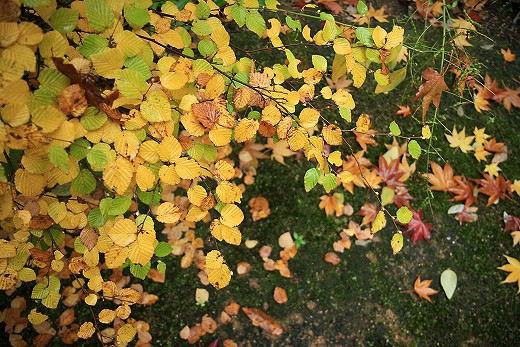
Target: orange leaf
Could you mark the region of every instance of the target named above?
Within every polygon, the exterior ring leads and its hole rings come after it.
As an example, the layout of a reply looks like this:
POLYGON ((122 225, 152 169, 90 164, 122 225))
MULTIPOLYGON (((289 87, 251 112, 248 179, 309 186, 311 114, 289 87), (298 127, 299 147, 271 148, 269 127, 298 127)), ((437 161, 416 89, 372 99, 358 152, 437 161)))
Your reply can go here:
POLYGON ((431 189, 441 191, 447 192, 449 190, 457 187, 456 183, 453 179, 453 170, 450 164, 446 162, 444 169, 439 165, 433 162, 430 162, 433 174, 427 174, 429 182, 432 186, 431 189))
POLYGON ((249 308, 243 307, 242 309, 244 313, 245 313, 255 326, 257 326, 261 328, 265 331, 270 334, 276 335, 280 335, 283 333, 283 329, 281 325, 277 322, 270 316, 264 312, 257 308, 249 308))
POLYGON ((414 290, 419 296, 420 297, 432 303, 432 302, 429 296, 438 293, 438 291, 431 288, 430 287, 432 280, 427 280, 421 281, 420 276, 416 279, 416 280, 414 284, 414 290))
POLYGON ((423 71, 422 76, 426 81, 420 86, 418 91, 415 96, 414 101, 422 97, 423 98, 422 105, 423 112, 422 117, 424 122, 424 117, 428 111, 429 107, 432 102, 438 108, 440 104, 441 95, 443 90, 449 90, 449 89, 444 80, 444 75, 439 73, 435 70, 430 67, 423 71))
POLYGON ((283 304, 287 302, 288 301, 288 297, 286 292, 285 289, 282 288, 277 286, 274 290, 274 300, 279 304, 283 304))
POLYGON ((329 252, 325 254, 325 261, 335 266, 339 264, 341 260, 338 255, 334 252, 329 252))

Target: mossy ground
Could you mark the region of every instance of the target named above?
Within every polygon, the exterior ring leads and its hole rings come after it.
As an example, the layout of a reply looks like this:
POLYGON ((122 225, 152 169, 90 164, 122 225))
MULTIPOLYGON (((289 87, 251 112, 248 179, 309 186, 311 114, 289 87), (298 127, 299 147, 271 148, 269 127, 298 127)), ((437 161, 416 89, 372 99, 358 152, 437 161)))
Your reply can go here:
MULTIPOLYGON (((378 234, 379 242, 369 243, 366 247, 354 246, 341 255, 341 262, 336 267, 326 263, 324 257, 350 218, 360 221, 360 216, 329 218, 318 208, 319 196, 325 193, 318 188, 306 194, 303 188, 303 175, 310 166, 307 162, 288 159, 286 167, 269 160, 261 161, 254 185, 248 186, 243 199, 244 211, 249 198, 262 195, 270 201, 271 216, 253 223, 248 213, 241 230, 245 238, 259 240, 261 245, 272 245, 274 255, 280 250, 277 244, 277 237, 288 230, 303 235, 306 243, 289 263, 293 278, 283 278, 276 272, 265 271, 257 248, 219 246, 231 265, 243 260, 253 265, 250 273, 243 276, 235 275, 227 288, 218 291, 208 288, 211 298, 204 308, 195 304, 195 289, 200 286, 194 269, 180 270, 178 258, 169 258, 165 284, 158 284, 148 280, 142 281, 146 291, 159 295, 159 301, 151 307, 134 307, 132 317, 150 322, 153 346, 179 346, 188 344, 179 338, 179 331, 186 325, 195 325, 205 313, 216 319, 228 302, 235 301, 244 307, 259 307, 283 324, 284 334, 274 338, 253 325, 242 312, 229 324, 220 326, 215 334, 202 339, 203 345, 217 338, 230 338, 242 346, 514 346, 518 339, 518 322, 520 318, 520 300, 515 286, 499 284, 506 274, 496 268, 505 263, 503 253, 519 258, 518 248, 512 248, 510 235, 503 233, 502 212, 519 215, 518 201, 503 201, 486 209, 484 196, 479 198, 478 222, 461 225, 445 212, 451 205, 447 194, 424 191, 424 181, 418 173, 407 182, 415 199, 411 206, 425 210, 425 219, 434 226, 431 241, 412 245, 406 240, 403 251, 395 257, 389 245, 392 232, 388 228, 378 234), (458 287, 451 301, 442 292, 432 297, 433 304, 400 292, 412 288, 416 277, 433 280, 432 287, 440 290, 439 276, 445 268, 452 268, 458 274, 458 287), (282 306, 274 302, 272 295, 275 285, 285 288, 290 299, 282 306)), ((507 178, 520 178, 518 139, 520 115, 516 108, 509 114, 502 106, 492 105, 492 112, 477 113, 471 103, 455 94, 445 93, 434 122, 433 107, 425 119, 434 129, 433 144, 439 154, 422 155, 418 162, 418 172, 426 172, 429 160, 451 162, 456 173, 477 179, 484 168, 472 156, 449 148, 443 134, 455 125, 460 129, 463 125, 470 133, 475 126, 486 127, 486 132, 509 146, 509 160, 499 166, 507 178), (465 113, 462 117, 458 111, 460 106, 465 113)), ((429 65, 438 69, 442 39, 442 29, 430 29, 420 42, 413 41, 424 30, 424 23, 409 21, 402 12, 398 22, 405 24, 411 47, 430 47, 429 53, 416 53, 410 69, 415 73, 395 91, 385 95, 375 95, 369 82, 361 91, 355 91, 356 114, 369 113, 377 129, 389 124, 398 105, 410 104, 420 82, 419 73, 429 65)), ((483 35, 470 40, 475 46, 467 51, 481 63, 481 75, 486 73, 512 87, 519 86, 520 63, 504 63, 499 48, 518 48, 518 27, 504 27, 503 23, 512 20, 518 8, 496 6, 489 10, 489 23, 484 22, 479 31, 495 40, 495 47, 488 51, 480 50, 479 46, 490 43, 483 35)), ((345 194, 345 201, 352 204, 356 210, 367 201, 376 202, 370 192, 356 188, 356 195, 345 194)), ((413 117, 398 121, 405 134, 417 133, 421 127, 419 110, 413 117)), ((384 151, 383 143, 390 143, 392 138, 379 137, 379 147, 370 149, 369 158, 374 159, 384 151)), ((78 307, 78 316, 88 317, 88 312, 78 307)), ((201 226, 199 235, 207 235, 207 226, 201 226)), ((243 47, 247 47, 247 37, 243 37, 243 47)), ((421 108, 418 101, 413 108, 421 108)), ((88 345, 97 345, 92 339, 88 345)))

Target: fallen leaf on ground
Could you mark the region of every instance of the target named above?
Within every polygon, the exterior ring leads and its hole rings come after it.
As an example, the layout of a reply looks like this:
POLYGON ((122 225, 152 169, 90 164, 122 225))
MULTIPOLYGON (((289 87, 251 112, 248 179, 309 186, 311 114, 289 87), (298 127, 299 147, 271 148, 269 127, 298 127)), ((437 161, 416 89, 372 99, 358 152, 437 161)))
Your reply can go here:
POLYGON ((404 118, 412 114, 412 113, 409 106, 399 106, 398 105, 399 109, 395 114, 396 115, 400 115, 404 118))
POLYGON ((240 309, 240 305, 235 302, 231 302, 231 303, 224 307, 225 312, 229 314, 230 315, 237 315, 240 309))
POLYGON ((431 235, 432 225, 423 221, 423 210, 418 211, 412 210, 412 219, 407 225, 407 229, 402 233, 410 236, 411 242, 414 244, 418 242, 422 239, 429 242, 431 235))
POLYGON ((334 252, 329 252, 325 254, 325 261, 335 266, 339 264, 341 260, 338 255, 334 252))
POLYGON ((286 248, 292 248, 290 247, 294 246, 294 241, 290 232, 286 232, 279 236, 278 242, 279 246, 285 249, 286 248))
POLYGON ((483 174, 484 178, 482 179, 476 179, 472 181, 476 182, 480 186, 477 191, 489 196, 488 201, 486 206, 489 206, 499 199, 503 199, 507 197, 506 193, 509 186, 511 184, 511 180, 505 180, 503 176, 498 175, 496 179, 491 175, 483 174))
POLYGON ((252 216, 253 221, 257 221, 261 219, 267 218, 270 214, 271 212, 269 208, 269 204, 268 200, 264 197, 259 196, 261 197, 255 197, 250 200, 249 200, 248 204, 250 208, 250 212, 252 216))
POLYGON ((510 263, 497 268, 504 271, 510 272, 510 274, 500 283, 513 283, 518 282, 518 285, 519 289, 517 293, 520 293, 520 262, 518 259, 504 255, 509 262, 510 263))
POLYGON ((240 275, 248 274, 251 269, 252 268, 250 264, 246 262, 241 262, 237 264, 237 274, 240 275))
POLYGON ((279 304, 283 304, 287 302, 288 301, 288 297, 286 292, 285 289, 282 288, 277 286, 278 287, 275 287, 273 296, 275 301, 279 304))
POLYGON ((450 164, 448 163, 445 164, 444 168, 432 161, 430 163, 432 170, 432 174, 427 174, 428 180, 431 185, 431 190, 443 191, 446 192, 451 189, 456 188, 457 184, 453 178, 453 170, 450 164))
POLYGON ((261 328, 268 333, 274 335, 280 335, 283 333, 283 329, 281 325, 277 322, 270 316, 264 312, 257 308, 249 308, 243 307, 242 309, 244 313, 245 313, 255 326, 257 326, 261 328))
POLYGON ((427 280, 421 281, 420 275, 416 280, 414 284, 414 292, 418 294, 419 296, 420 297, 432 303, 432 302, 429 296, 433 295, 438 293, 438 291, 431 288, 430 287, 432 280, 427 280))
POLYGON ((419 86, 419 89, 415 96, 414 101, 422 97, 422 111, 423 109, 422 117, 423 121, 431 103, 432 103, 438 108, 440 104, 441 95, 443 90, 449 90, 449 89, 444 80, 444 76, 432 68, 430 67, 423 71, 422 76, 426 80, 423 84, 419 86))
POLYGON ((459 133, 454 125, 453 130, 451 135, 445 134, 446 137, 449 143, 451 148, 458 148, 464 153, 468 153, 466 152, 471 151, 474 149, 471 144, 472 144, 475 136, 466 136, 464 127, 459 133))
POLYGON ((503 49, 501 49, 501 52, 503 56, 504 61, 507 62, 514 62, 516 59, 516 54, 512 53, 513 52, 509 49, 511 48, 507 48, 507 50, 503 49))

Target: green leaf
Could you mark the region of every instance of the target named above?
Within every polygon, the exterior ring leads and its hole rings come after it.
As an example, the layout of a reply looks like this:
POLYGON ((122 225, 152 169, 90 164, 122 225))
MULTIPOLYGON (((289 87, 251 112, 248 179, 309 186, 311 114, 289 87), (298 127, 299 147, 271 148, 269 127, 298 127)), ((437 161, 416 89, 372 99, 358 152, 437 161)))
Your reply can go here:
POLYGON ((99 35, 91 34, 84 37, 82 41, 83 45, 79 46, 78 51, 86 58, 90 58, 92 55, 104 52, 110 49, 109 47, 109 43, 107 39, 99 35))
POLYGON ((381 193, 381 202, 382 206, 384 206, 392 202, 393 199, 395 195, 395 191, 387 186, 384 186, 381 193))
MULTIPOLYGON (((96 167, 99 168, 104 168, 108 162, 107 144, 103 143, 97 143, 99 144, 94 145, 87 155, 87 160, 91 165, 96 167)), ((108 150, 110 150, 110 147, 108 146, 108 150)))
POLYGON ((397 216, 398 221, 403 224, 409 224, 413 217, 413 215, 411 211, 408 207, 404 206, 402 206, 402 207, 398 209, 396 214, 397 216))
POLYGON ((49 290, 46 285, 45 283, 37 283, 33 288, 31 295, 31 298, 34 299, 42 299, 49 295, 49 290))
POLYGON ((295 20, 288 16, 287 15, 285 19, 287 26, 294 31, 298 31, 301 32, 302 30, 302 26, 300 21, 299 20, 295 20))
POLYGON ((23 5, 30 8, 43 7, 48 6, 51 4, 50 0, 23 0, 21 1, 23 5))
POLYGON ((212 27, 209 24, 206 20, 194 20, 192 26, 192 32, 199 36, 205 36, 210 35, 213 31, 212 27))
POLYGON ((246 16, 248 12, 247 12, 246 8, 236 3, 232 5, 230 10, 232 18, 233 18, 239 27, 242 27, 246 22, 246 16))
POLYGON ((151 262, 148 262, 144 267, 139 264, 131 264, 130 267, 130 273, 135 277, 144 280, 146 277, 151 267, 151 262))
POLYGON ((359 27, 355 30, 355 34, 359 41, 365 45, 370 47, 374 45, 372 37, 372 31, 374 31, 363 27, 359 27))
POLYGON ((307 170, 304 177, 304 184, 306 192, 308 192, 313 189, 316 185, 320 177, 320 172, 319 170, 315 168, 310 168, 312 169, 307 170))
POLYGON ((100 227, 104 225, 106 221, 105 218, 101 212, 102 211, 98 208, 93 208, 89 213, 87 218, 88 222, 88 224, 92 227, 100 227))
POLYGON ((206 2, 200 1, 195 10, 196 17, 200 19, 206 19, 210 16, 211 12, 210 8, 206 2))
POLYGON ((166 263, 162 262, 163 261, 158 261, 157 268, 157 269, 160 273, 165 274, 166 270, 166 263))
POLYGON ((61 245, 61 243, 63 243, 65 239, 65 235, 63 231, 55 228, 51 228, 49 229, 44 231, 43 234, 43 239, 46 244, 50 247, 54 247, 56 245, 61 245))
POLYGON ((154 251, 154 254, 158 257, 164 257, 170 254, 173 249, 174 248, 167 243, 167 242, 162 241, 158 243, 154 251))
POLYGON ((217 51, 217 46, 212 40, 204 39, 198 42, 198 50, 203 57, 208 57, 214 55, 217 51))
POLYGON ((320 55, 312 55, 312 62, 315 69, 321 72, 326 72, 327 70, 327 62, 326 58, 320 55))
POLYGON ((114 15, 112 10, 109 6, 107 2, 103 0, 85 0, 86 14, 89 24, 96 30, 100 32, 104 31, 108 28, 112 28, 114 21, 114 15))
POLYGON ((419 144, 416 140, 411 140, 408 144, 408 151, 409 153, 414 159, 418 159, 421 154, 421 148, 419 144))
POLYGON ((137 195, 140 201, 148 205, 156 205, 160 202, 161 196, 161 188, 157 187, 155 191, 155 194, 153 194, 154 191, 143 192, 138 187, 137 191, 137 195), (153 196, 153 202, 152 199, 152 194, 153 196))
POLYGON ((71 185, 71 189, 75 191, 77 194, 84 195, 90 194, 96 187, 96 180, 94 176, 90 171, 86 169, 82 169, 79 173, 77 177, 73 180, 71 185))
POLYGON ((89 151, 90 145, 91 145, 89 141, 83 138, 81 138, 76 140, 70 145, 69 150, 72 157, 78 162, 86 157, 89 151))
POLYGON ((1 163, 0 165, 0 182, 6 182, 7 180, 7 178, 5 172, 5 168, 1 163))
POLYGON ((63 34, 73 31, 76 27, 79 17, 79 13, 77 10, 69 8, 59 8, 53 12, 50 18, 50 22, 52 27, 59 32, 63 34))
POLYGON ((357 12, 362 15, 364 15, 368 12, 368 8, 366 4, 361 0, 359 0, 357 6, 357 12))
POLYGON ((457 277, 456 273, 452 270, 451 269, 447 269, 442 272, 440 279, 441 285, 448 299, 451 300, 452 297, 457 286, 457 277))
POLYGON ((329 173, 323 176, 323 186, 325 190, 327 193, 329 192, 336 187, 337 180, 336 179, 336 175, 332 174, 333 173, 329 173))
POLYGON ((351 110, 347 108, 341 107, 340 109, 339 107, 340 116, 348 122, 350 122, 352 121, 351 110))
POLYGON ((128 211, 132 203, 132 199, 126 196, 120 196, 113 199, 111 199, 110 203, 107 209, 106 208, 106 213, 109 215, 115 216, 123 214, 128 211))
POLYGON ((260 13, 256 10, 252 10, 246 14, 246 16, 245 23, 247 28, 255 33, 260 37, 261 37, 266 28, 266 24, 264 19, 260 13))
POLYGON ((144 76, 139 72, 135 70, 131 69, 126 69, 118 71, 115 75, 116 79, 115 78, 116 85, 121 94, 126 97, 132 99, 142 99, 143 94, 148 90, 149 86, 144 76))
POLYGON ((143 57, 139 56, 135 56, 129 58, 125 60, 124 66, 128 68, 136 71, 140 73, 144 78, 146 80, 152 77, 149 67, 147 63, 143 57))
POLYGON ((204 152, 203 156, 206 161, 211 162, 215 162, 217 157, 217 149, 215 146, 207 144, 208 145, 204 145, 204 152))
POLYGON ((393 134, 391 135, 399 136, 401 133, 401 131, 398 124, 394 121, 393 120, 389 126, 390 132, 393 134))
POLYGON ((70 79, 63 74, 59 70, 52 68, 46 68, 41 71, 38 77, 38 81, 40 84, 40 89, 44 89, 48 91, 51 95, 55 97, 59 95, 64 88, 70 84, 70 79))
POLYGON ((204 145, 201 143, 197 141, 194 141, 193 146, 186 151, 186 152, 191 158, 196 160, 199 161, 203 157, 204 153, 204 145))
POLYGON ((333 19, 331 20, 326 20, 325 24, 323 28, 323 39, 326 41, 333 41, 338 35, 341 32, 333 19))
POLYGON ((53 165, 61 170, 66 173, 68 172, 70 164, 69 162, 69 158, 68 154, 64 148, 58 145, 51 145, 48 150, 48 154, 49 160, 53 165))
POLYGON ((406 66, 402 68, 389 74, 389 83, 385 85, 377 84, 376 86, 375 93, 385 93, 390 91, 394 89, 405 79, 407 72, 407 68, 406 66))

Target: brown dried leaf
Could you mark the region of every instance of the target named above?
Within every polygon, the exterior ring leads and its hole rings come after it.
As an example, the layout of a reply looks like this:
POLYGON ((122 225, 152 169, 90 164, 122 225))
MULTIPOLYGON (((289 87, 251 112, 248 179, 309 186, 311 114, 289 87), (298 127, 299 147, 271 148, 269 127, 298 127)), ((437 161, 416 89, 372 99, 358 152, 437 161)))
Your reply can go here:
POLYGON ((275 301, 279 304, 283 304, 287 302, 288 301, 288 297, 286 292, 283 288, 276 286, 274 290, 274 292, 273 296, 275 301))
POLYGON ((338 255, 334 252, 329 252, 325 254, 325 261, 335 266, 339 264, 341 260, 338 255))
POLYGON ((264 312, 257 308, 247 308, 245 307, 241 309, 245 313, 255 326, 257 326, 261 328, 268 333, 274 335, 280 335, 283 333, 283 329, 281 325, 277 322, 270 316, 264 312))

